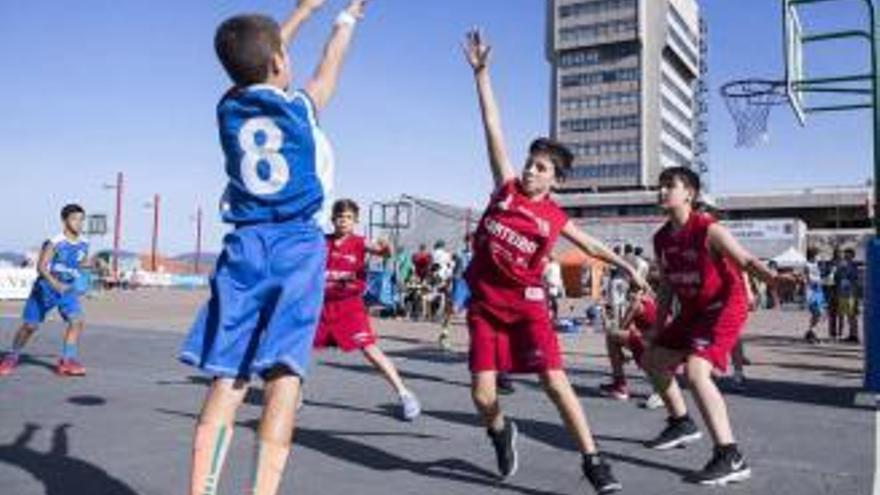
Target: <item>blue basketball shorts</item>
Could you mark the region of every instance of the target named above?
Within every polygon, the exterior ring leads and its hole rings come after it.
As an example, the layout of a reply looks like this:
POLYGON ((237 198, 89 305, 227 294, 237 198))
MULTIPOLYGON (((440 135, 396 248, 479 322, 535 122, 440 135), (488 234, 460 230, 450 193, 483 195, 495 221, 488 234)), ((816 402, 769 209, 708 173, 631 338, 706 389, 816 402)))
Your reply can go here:
POLYGON ((198 314, 182 347, 179 359, 217 377, 248 379, 281 365, 304 379, 307 373, 312 345, 323 303, 326 249, 323 233, 313 222, 290 221, 276 224, 263 224, 241 227, 226 235, 222 252, 211 278, 211 297, 198 314))
POLYGON ((35 326, 41 324, 53 309, 57 308, 63 319, 68 323, 82 320, 84 315, 79 300, 77 292, 71 289, 63 293, 56 291, 46 280, 39 278, 34 285, 23 309, 22 316, 24 323, 35 326))

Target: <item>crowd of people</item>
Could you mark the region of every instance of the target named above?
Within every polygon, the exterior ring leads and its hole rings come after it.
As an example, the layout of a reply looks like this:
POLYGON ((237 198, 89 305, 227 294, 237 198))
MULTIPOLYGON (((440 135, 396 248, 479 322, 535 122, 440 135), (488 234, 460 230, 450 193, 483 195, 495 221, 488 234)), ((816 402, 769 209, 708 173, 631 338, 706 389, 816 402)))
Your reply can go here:
POLYGON ((835 249, 830 259, 820 262, 814 249, 808 250, 806 263, 801 278, 804 289, 806 304, 810 312, 810 323, 804 338, 808 343, 820 343, 816 328, 824 318, 827 322, 828 341, 843 341, 855 344, 860 343, 859 330, 859 321, 863 291, 863 275, 855 259, 855 249, 847 248, 843 250, 835 249), (847 327, 847 336, 843 338, 843 330, 847 327))

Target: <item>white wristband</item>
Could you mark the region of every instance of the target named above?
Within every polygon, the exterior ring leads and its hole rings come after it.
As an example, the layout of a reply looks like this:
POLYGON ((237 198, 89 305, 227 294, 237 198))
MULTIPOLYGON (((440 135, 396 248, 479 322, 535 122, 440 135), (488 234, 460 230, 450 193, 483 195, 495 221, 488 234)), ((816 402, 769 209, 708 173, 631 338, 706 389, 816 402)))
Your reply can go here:
POLYGON ((346 11, 341 11, 338 15, 335 21, 335 25, 340 26, 354 26, 357 22, 357 18, 346 11))

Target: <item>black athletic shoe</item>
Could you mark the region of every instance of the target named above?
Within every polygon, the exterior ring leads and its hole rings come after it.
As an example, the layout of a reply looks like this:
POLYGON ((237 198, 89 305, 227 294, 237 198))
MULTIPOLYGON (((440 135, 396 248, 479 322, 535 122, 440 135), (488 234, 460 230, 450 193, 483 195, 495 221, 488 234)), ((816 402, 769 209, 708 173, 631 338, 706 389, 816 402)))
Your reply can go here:
POLYGON ((666 450, 681 446, 699 440, 703 435, 688 415, 681 418, 668 418, 666 427, 656 438, 644 443, 649 448, 660 450, 666 450))
POLYGON ((514 474, 518 467, 518 455, 516 449, 516 443, 518 432, 515 422, 505 417, 505 425, 503 430, 499 432, 488 431, 488 435, 492 442, 495 450, 499 473, 502 479, 508 478, 514 474))
POLYGON ((712 486, 723 486, 729 483, 743 481, 751 477, 751 472, 743 456, 735 445, 716 446, 712 457, 702 470, 691 475, 686 479, 693 483, 712 486))
POLYGON ((496 380, 496 387, 499 392, 506 395, 512 394, 515 392, 515 388, 510 376, 505 373, 498 373, 496 380))
POLYGON ((807 343, 812 344, 817 344, 819 343, 819 339, 817 335, 816 335, 814 331, 810 330, 805 334, 804 338, 807 343))
POLYGON ((622 485, 614 476, 610 467, 600 455, 596 454, 585 454, 583 457, 583 463, 582 467, 584 475, 598 494, 605 494, 615 492, 622 489, 622 485))
POLYGON ((846 343, 857 344, 861 343, 860 342, 860 338, 856 335, 849 335, 845 340, 846 343))

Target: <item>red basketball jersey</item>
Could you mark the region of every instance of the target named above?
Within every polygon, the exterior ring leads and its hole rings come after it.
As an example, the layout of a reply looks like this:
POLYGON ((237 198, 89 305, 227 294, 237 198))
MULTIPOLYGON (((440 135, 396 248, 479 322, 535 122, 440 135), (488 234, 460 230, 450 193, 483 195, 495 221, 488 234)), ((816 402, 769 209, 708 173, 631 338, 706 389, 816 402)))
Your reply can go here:
POLYGON ((363 296, 366 284, 366 276, 365 263, 366 247, 364 237, 352 234, 342 238, 336 238, 332 235, 326 236, 327 256, 325 299, 330 300, 337 300, 363 296))
POLYGON ((545 299, 542 277, 545 257, 549 254, 568 218, 555 202, 549 198, 533 201, 523 194, 518 180, 511 180, 500 186, 493 195, 474 236, 473 245, 473 258, 466 273, 466 278, 475 300, 504 305, 514 305, 523 300, 541 300, 545 299))
POLYGON ((740 271, 732 261, 722 255, 711 253, 708 243, 708 229, 716 221, 709 213, 693 212, 684 226, 675 232, 672 225, 669 221, 654 235, 655 254, 666 279, 680 302, 683 312, 698 313, 707 309, 709 305, 731 297, 746 297, 742 276, 740 271))

